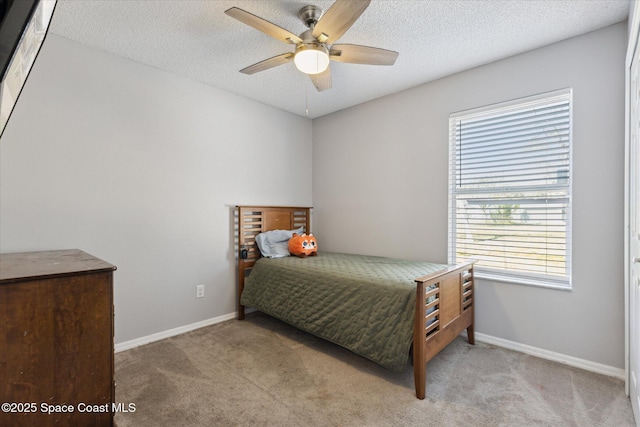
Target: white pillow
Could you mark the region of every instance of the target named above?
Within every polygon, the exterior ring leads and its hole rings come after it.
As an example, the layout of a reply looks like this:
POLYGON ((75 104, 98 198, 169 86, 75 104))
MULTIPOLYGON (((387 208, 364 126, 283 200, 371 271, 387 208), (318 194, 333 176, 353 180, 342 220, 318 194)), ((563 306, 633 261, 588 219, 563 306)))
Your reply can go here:
POLYGON ((304 229, 305 228, 301 227, 293 230, 274 230, 260 233, 254 238, 262 255, 262 256, 272 258, 285 257, 290 255, 288 248, 288 242, 294 233, 302 234, 304 229))

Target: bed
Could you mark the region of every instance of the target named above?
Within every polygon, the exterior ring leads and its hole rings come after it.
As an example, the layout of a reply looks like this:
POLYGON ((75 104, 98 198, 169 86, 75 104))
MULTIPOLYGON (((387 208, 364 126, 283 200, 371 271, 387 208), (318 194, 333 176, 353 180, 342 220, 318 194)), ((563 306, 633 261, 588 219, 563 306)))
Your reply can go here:
POLYGON ((317 256, 302 258, 295 257, 265 258, 256 245, 256 235, 273 230, 303 230, 310 233, 310 207, 237 206, 238 291, 238 320, 244 319, 245 306, 254 308, 312 334, 342 346, 386 368, 397 371, 405 369, 407 361, 412 358, 416 396, 424 400, 426 392, 426 363, 466 329, 469 344, 474 344, 473 263, 450 265, 363 255, 331 253, 322 250, 322 240, 317 256))

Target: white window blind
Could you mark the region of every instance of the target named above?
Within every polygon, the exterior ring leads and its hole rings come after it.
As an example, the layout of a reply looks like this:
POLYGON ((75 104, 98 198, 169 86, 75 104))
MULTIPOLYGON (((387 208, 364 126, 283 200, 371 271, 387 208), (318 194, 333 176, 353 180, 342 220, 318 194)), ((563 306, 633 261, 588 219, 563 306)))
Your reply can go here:
POLYGON ((571 190, 571 138, 572 90, 569 89, 450 115, 449 244, 449 263, 477 260, 476 269, 477 276, 512 282, 564 288, 571 288, 570 250, 571 190))

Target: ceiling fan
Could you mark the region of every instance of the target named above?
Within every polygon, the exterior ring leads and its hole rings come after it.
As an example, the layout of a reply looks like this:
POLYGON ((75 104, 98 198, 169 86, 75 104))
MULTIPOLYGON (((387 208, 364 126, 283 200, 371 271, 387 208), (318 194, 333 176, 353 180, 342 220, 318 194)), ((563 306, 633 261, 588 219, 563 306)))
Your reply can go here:
POLYGON ((268 35, 286 43, 295 45, 295 51, 278 55, 244 68, 240 72, 251 75, 293 61, 298 69, 309 76, 318 91, 323 91, 331 88, 331 75, 329 65, 330 60, 346 63, 377 65, 394 65, 399 52, 373 47, 350 44, 334 44, 354 23, 369 5, 371 0, 337 0, 325 13, 318 6, 308 5, 300 9, 298 16, 309 29, 298 36, 272 23, 239 8, 233 7, 225 11, 226 14, 268 35))

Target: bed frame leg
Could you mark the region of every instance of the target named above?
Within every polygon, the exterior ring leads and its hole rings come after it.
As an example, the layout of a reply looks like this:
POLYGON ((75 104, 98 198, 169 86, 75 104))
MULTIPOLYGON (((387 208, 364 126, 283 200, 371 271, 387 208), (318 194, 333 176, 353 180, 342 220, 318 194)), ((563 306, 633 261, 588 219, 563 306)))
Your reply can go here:
POLYGON ((469 344, 474 345, 475 345, 474 326, 472 323, 468 328, 467 326, 467 335, 469 344))
POLYGON ((236 298, 237 306, 237 320, 244 320, 245 316, 245 312, 244 307, 241 303, 241 296, 243 291, 244 285, 245 276, 244 261, 239 254, 238 271, 237 294, 236 298))
POLYGON ((426 363, 421 363, 414 360, 414 379, 416 394, 417 398, 422 400, 425 399, 426 391, 426 363))
POLYGON ((414 380, 417 399, 425 399, 426 389, 426 334, 425 317, 426 313, 425 302, 425 287, 424 283, 418 283, 416 293, 416 301, 414 325, 413 348, 413 360, 414 380))

